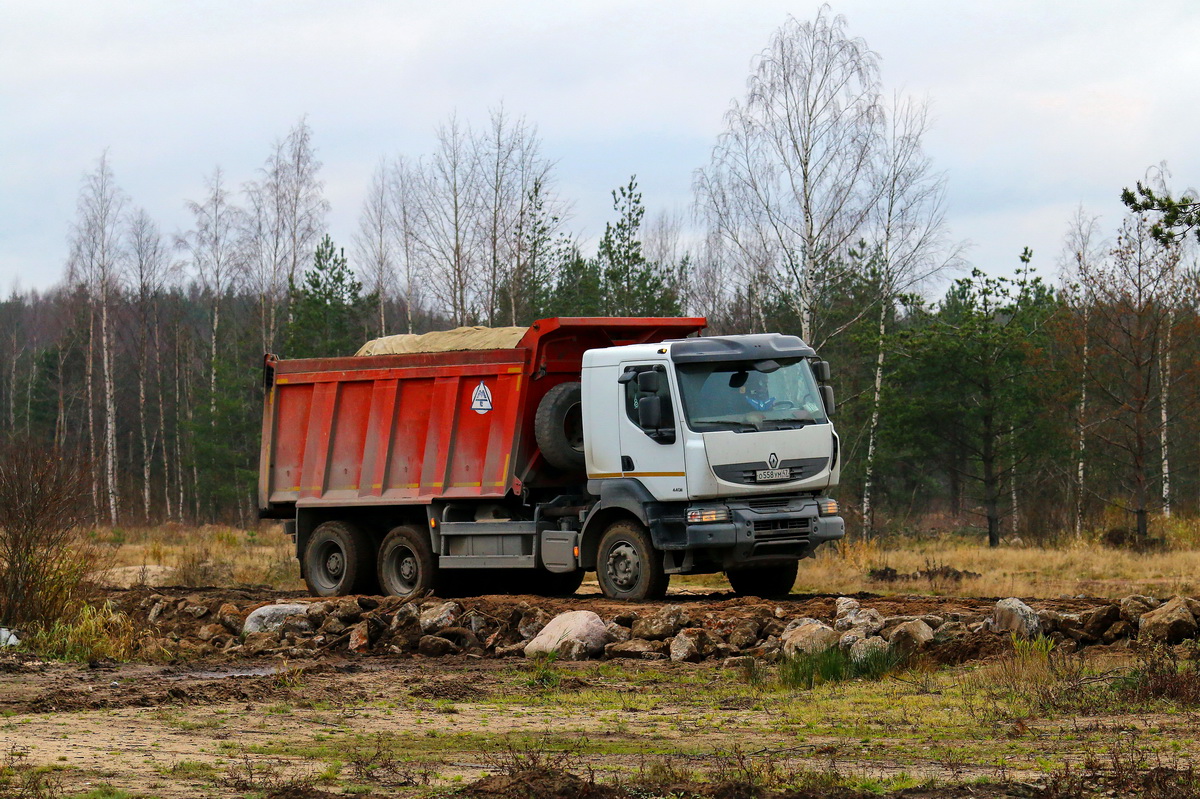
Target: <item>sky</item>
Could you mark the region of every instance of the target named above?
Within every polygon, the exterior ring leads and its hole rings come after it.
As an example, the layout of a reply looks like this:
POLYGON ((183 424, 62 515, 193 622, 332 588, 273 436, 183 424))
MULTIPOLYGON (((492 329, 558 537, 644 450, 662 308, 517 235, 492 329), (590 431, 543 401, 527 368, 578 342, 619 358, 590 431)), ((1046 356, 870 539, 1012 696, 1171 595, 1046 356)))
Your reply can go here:
MULTIPOLYGON (((434 150, 436 128, 452 114, 479 125, 497 105, 537 126, 546 155, 555 160, 559 193, 574 203, 569 228, 593 242, 613 216, 610 192, 636 173, 648 212, 691 214, 693 172, 706 163, 730 103, 743 95, 753 59, 787 17, 814 19, 819 3, 710 0, 635 2, 580 0, 487 1, 156 0, 0 0, 0 290, 50 287, 61 280, 81 180, 106 149, 119 186, 170 235, 188 229, 185 201, 202 197, 204 179, 218 164, 235 187, 255 177, 273 143, 306 115, 323 165, 331 236, 348 248, 371 174, 383 156, 421 156, 434 150)), ((989 273, 1011 272, 1023 247, 1031 247, 1040 273, 1054 276, 1068 221, 1081 205, 1111 235, 1121 218, 1119 191, 1165 160, 1176 190, 1200 184, 1200 82, 1200 3, 1045 0, 965 3, 946 0, 849 0, 829 4, 881 58, 883 89, 929 100, 933 121, 925 150, 948 180, 947 221, 952 239, 966 243, 966 260, 989 273)))

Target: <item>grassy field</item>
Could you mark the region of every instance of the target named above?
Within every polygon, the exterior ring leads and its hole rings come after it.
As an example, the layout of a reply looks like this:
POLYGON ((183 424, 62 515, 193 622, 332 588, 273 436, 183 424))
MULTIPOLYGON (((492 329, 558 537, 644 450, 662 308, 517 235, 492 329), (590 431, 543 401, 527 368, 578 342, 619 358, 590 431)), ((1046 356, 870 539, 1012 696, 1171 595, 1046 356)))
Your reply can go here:
MULTIPOLYGON (((875 541, 850 540, 819 550, 817 556, 802 563, 795 591, 805 593, 904 593, 948 595, 1048 597, 1083 594, 1115 598, 1138 592, 1156 596, 1200 594, 1200 550, 1191 525, 1178 522, 1171 527, 1170 548, 1159 552, 1139 553, 1101 546, 1094 536, 1064 536, 1060 545, 1052 547, 1018 544, 989 549, 978 538, 952 533, 906 536, 894 535, 875 541), (881 571, 894 569, 897 578, 880 577, 881 571)), ((124 581, 136 579, 143 568, 150 579, 167 578, 175 585, 267 585, 279 589, 303 589, 292 543, 277 524, 251 530, 211 525, 197 528, 170 526, 97 531, 96 535, 124 581)), ((728 584, 720 574, 672 578, 675 588, 728 589, 728 584)))

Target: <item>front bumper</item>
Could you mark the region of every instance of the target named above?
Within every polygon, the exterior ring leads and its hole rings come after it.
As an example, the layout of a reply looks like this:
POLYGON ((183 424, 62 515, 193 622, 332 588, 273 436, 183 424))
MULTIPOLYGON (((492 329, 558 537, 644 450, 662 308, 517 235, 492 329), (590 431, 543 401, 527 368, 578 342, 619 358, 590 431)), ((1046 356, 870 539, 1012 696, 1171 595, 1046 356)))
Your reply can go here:
POLYGON ((707 550, 710 559, 720 563, 724 567, 747 565, 764 565, 807 557, 822 543, 843 538, 845 521, 839 516, 819 516, 815 497, 801 496, 739 499, 725 502, 730 512, 730 522, 686 524, 686 550, 707 550))

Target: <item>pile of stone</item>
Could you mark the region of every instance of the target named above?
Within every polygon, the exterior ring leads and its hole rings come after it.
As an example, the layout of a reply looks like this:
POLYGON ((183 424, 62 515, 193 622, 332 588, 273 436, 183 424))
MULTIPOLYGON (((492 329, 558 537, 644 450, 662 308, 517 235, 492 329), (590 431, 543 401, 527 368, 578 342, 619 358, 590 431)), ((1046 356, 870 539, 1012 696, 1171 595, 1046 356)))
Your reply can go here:
POLYGON ((989 612, 950 612, 912 616, 888 616, 849 597, 836 599, 833 618, 793 617, 785 608, 764 604, 714 609, 670 604, 648 611, 644 608, 620 612, 607 619, 590 610, 575 610, 555 615, 524 601, 506 605, 437 600, 407 601, 396 598, 355 597, 258 605, 242 609, 232 602, 215 603, 197 595, 179 600, 153 593, 138 604, 167 647, 187 655, 310 657, 326 652, 403 655, 491 657, 553 655, 562 660, 611 659, 692 661, 723 660, 732 666, 753 659, 771 660, 839 647, 856 660, 886 649, 912 655, 984 637, 1048 637, 1068 651, 1096 644, 1127 645, 1133 639, 1172 644, 1197 636, 1200 602, 1180 596, 1161 601, 1138 595, 1078 612, 1039 611, 1017 598, 1001 599, 989 612))

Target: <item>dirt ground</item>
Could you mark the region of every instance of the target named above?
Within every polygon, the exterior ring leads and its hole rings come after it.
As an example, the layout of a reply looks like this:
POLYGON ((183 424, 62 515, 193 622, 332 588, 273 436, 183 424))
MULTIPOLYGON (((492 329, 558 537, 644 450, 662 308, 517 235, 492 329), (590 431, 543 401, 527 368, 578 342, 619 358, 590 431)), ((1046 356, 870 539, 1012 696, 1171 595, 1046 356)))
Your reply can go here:
MULTIPOLYGON (((932 653, 917 669, 877 682, 858 681, 803 690, 784 687, 769 666, 758 674, 712 661, 697 663, 606 661, 544 664, 508 657, 318 653, 306 658, 215 657, 154 664, 54 663, 10 652, 0 656, 0 748, 10 768, 35 768, 64 792, 97 796, 320 796, 327 793, 390 796, 649 796, 582 787, 592 775, 605 786, 654 776, 657 784, 670 777, 711 792, 730 775, 800 773, 838 779, 790 796, 902 795, 935 797, 1045 795, 1055 774, 1119 740, 1144 740, 1148 752, 1189 764, 1197 749, 1194 713, 1168 708, 1152 713, 1107 708, 1033 715, 975 685, 976 675, 1011 656, 1011 641, 989 634, 963 650, 932 653)), ((251 608, 268 602, 308 599, 302 593, 259 590, 142 588, 108 593, 116 605, 137 608, 150 594, 251 608)), ((996 597, 861 596, 855 598, 886 615, 986 615, 996 597)), ((554 613, 585 608, 604 615, 654 612, 661 604, 629 605, 587 595, 564 599, 521 596, 476 597, 471 606, 498 615, 525 602, 554 613)), ((695 617, 756 612, 764 600, 685 590, 669 597, 695 617)), ((832 617, 836 595, 798 595, 769 605, 777 617, 832 617)), ((1085 611, 1101 600, 1058 598, 1030 602, 1040 609, 1085 611)), ((1095 646, 1090 656, 1100 674, 1129 655, 1095 646)))

